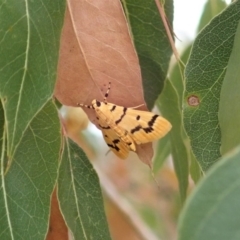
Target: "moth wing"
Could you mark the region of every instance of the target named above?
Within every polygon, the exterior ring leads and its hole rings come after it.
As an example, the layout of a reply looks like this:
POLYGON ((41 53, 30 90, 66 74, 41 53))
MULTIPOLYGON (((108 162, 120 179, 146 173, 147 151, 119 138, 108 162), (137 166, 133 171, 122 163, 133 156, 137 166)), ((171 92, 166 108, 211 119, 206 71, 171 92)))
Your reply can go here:
POLYGON ((138 110, 130 108, 127 108, 108 103, 108 107, 111 112, 116 124, 122 128, 128 131, 129 134, 137 144, 140 144, 154 141, 165 136, 170 130, 172 126, 169 121, 162 117, 158 115, 151 112, 138 110))
POLYGON ((135 126, 128 129, 129 133, 137 144, 145 143, 154 141, 159 139, 165 136, 170 130, 172 126, 170 122, 164 118, 158 115, 151 112, 134 110, 135 109, 130 109, 129 112, 129 118, 126 118, 125 122, 123 122, 123 124, 128 125, 129 120, 132 118, 136 120, 140 115, 140 118, 135 125, 135 126))
POLYGON ((108 146, 118 157, 122 159, 126 159, 129 153, 129 146, 117 136, 116 132, 111 128, 104 122, 100 120, 99 121, 99 125, 102 131, 103 136, 105 141, 108 146))

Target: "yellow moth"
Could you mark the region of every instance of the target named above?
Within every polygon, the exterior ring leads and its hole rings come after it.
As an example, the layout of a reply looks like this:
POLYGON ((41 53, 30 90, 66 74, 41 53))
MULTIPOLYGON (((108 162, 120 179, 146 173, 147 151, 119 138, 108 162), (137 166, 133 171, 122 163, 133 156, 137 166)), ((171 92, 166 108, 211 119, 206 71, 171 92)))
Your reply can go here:
POLYGON ((91 105, 78 104, 79 106, 84 107, 90 108, 95 110, 96 116, 98 123, 99 128, 102 130, 103 136, 107 144, 110 148, 118 157, 124 159, 128 157, 129 151, 136 151, 136 144, 142 144, 154 141, 165 136, 170 130, 172 126, 166 119, 158 115, 151 112, 138 110, 132 108, 128 108, 120 106, 107 102, 107 98, 110 90, 110 81, 109 86, 104 98, 103 103, 95 99, 93 100, 91 105))

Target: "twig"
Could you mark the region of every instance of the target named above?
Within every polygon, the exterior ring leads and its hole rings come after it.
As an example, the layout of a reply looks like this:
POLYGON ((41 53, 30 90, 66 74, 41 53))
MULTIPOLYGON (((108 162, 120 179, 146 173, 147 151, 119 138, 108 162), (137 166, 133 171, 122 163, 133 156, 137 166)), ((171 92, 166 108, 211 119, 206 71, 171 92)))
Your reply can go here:
POLYGON ((142 220, 139 215, 133 208, 125 198, 121 196, 115 187, 109 179, 101 170, 95 163, 94 166, 96 170, 100 179, 101 185, 103 190, 107 196, 120 210, 126 217, 126 218, 135 230, 136 232, 142 240, 160 240, 152 231, 142 220))

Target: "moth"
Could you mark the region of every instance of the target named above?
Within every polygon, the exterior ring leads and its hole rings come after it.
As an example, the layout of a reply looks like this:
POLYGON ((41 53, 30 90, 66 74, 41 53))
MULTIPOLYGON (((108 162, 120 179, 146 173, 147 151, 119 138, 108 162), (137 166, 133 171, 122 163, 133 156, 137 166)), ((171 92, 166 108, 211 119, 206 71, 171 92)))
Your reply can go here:
POLYGON ((136 151, 136 145, 151 142, 160 138, 164 137, 170 130, 172 126, 169 121, 162 117, 156 114, 147 111, 137 110, 134 108, 128 108, 110 103, 107 102, 107 97, 108 97, 111 85, 109 81, 109 85, 103 101, 103 102, 94 99, 91 105, 78 104, 78 106, 85 107, 95 110, 98 125, 101 130, 106 143, 109 147, 118 157, 124 159, 128 157, 129 151, 136 151))

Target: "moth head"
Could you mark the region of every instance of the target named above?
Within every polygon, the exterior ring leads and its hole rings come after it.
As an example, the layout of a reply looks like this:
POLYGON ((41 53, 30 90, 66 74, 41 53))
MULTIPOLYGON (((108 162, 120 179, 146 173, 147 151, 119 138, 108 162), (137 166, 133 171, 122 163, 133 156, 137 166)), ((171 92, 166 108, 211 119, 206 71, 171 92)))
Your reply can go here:
POLYGON ((92 101, 92 105, 94 109, 100 107, 101 106, 101 102, 95 99, 92 101))

